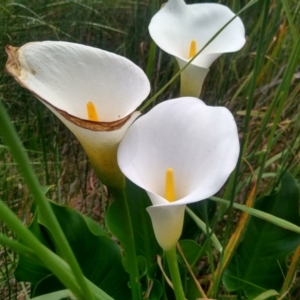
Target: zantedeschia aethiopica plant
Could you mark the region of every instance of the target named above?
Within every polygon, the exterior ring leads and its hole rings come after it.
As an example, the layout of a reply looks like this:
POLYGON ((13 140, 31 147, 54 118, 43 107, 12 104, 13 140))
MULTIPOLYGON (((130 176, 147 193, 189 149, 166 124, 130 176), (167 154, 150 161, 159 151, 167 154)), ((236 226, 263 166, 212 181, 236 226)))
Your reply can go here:
POLYGON ((97 174, 106 185, 113 187, 120 188, 124 187, 124 178, 117 165, 116 154, 118 145, 128 127, 141 114, 135 110, 147 96, 150 90, 150 84, 144 72, 136 65, 124 57, 99 49, 73 43, 45 41, 29 43, 19 48, 8 46, 6 50, 9 56, 6 67, 8 71, 21 85, 29 90, 39 99, 71 130, 81 143, 93 165, 97 174))
MULTIPOLYGON (((61 143, 53 145, 52 132, 58 141, 65 140, 61 132, 53 132, 45 115, 46 111, 38 109, 38 115, 28 92, 17 89, 4 72, 1 77, 0 124, 1 156, 0 218, 5 230, 0 235, 0 247, 7 247, 19 255, 3 261, 4 277, 11 277, 10 265, 18 261, 14 274, 16 280, 30 283, 30 294, 25 298, 40 299, 74 298, 83 300, 202 299, 219 299, 241 295, 248 299, 276 297, 298 300, 294 285, 300 249, 299 188, 297 158, 299 144, 294 96, 297 91, 296 77, 300 48, 300 41, 297 37, 296 1, 284 1, 274 9, 274 1, 226 1, 233 11, 217 2, 181 0, 147 1, 118 1, 115 8, 67 1, 34 7, 40 1, 34 0, 24 7, 14 3, 6 6, 2 20, 3 42, 8 39, 17 44, 34 36, 71 40, 118 49, 147 68, 147 74, 159 90, 144 105, 139 106, 149 93, 149 82, 143 71, 125 58, 95 48, 64 42, 33 42, 18 48, 7 46, 9 57, 7 69, 21 85, 25 87, 73 131, 85 149, 100 179, 108 188, 94 182, 95 177, 77 157, 78 172, 64 172, 73 168, 64 152, 56 151, 61 143), (227 59, 220 59, 214 76, 207 76, 212 64, 221 54, 239 50, 245 44, 245 29, 239 17, 242 12, 249 36, 249 45, 238 60, 236 55, 226 55, 227 59), (232 114, 224 107, 209 107, 201 101, 201 86, 204 93, 219 95, 223 103, 231 102, 232 114), (151 18, 140 18, 153 13, 153 4, 166 2, 153 18, 149 27, 153 42, 140 39, 151 18), (158 46, 176 65, 175 76, 167 83, 161 71, 166 75, 174 73, 173 64, 166 64, 156 52, 158 46), (178 91, 176 78, 181 74, 181 93, 185 98, 161 102, 178 91), (238 116, 243 147, 239 149, 238 131, 233 116, 238 116), (277 80, 279 68, 283 70, 280 84, 272 87, 269 83, 277 80), (268 86, 262 102, 256 92, 263 86, 268 86), (28 202, 28 197, 34 201, 31 208, 19 204, 28 202), (257 118, 255 111, 263 111, 267 107, 266 113, 257 118), (234 76, 228 76, 232 69, 238 76, 240 85, 234 76), (5 107, 12 113, 13 121, 8 118, 5 107), (282 135, 287 143, 275 143, 282 135), (95 217, 94 221, 76 210, 95 217), (15 109, 23 106, 31 102, 21 112, 15 109), (64 204, 53 204, 49 197, 64 204), (66 22, 59 22, 62 15, 66 17, 66 22), (202 87, 205 78, 211 82, 202 87), (294 120, 281 126, 283 120, 294 120), (21 133, 19 139, 13 124, 21 133), (148 107, 150 112, 141 117, 148 107), (169 85, 168 94, 162 94, 169 85), (58 185, 49 192, 54 183, 58 185)), ((12 285, 6 280, 7 290, 12 285)))
MULTIPOLYGON (((195 56, 205 45, 228 21, 236 15, 227 7, 219 4, 209 3, 186 5, 184 0, 169 0, 153 17, 149 26, 149 31, 152 38, 159 47, 176 58, 180 68, 183 68, 189 60, 195 56)), ((245 42, 245 31, 244 26, 240 18, 236 17, 191 63, 181 74, 181 96, 190 96, 199 97, 204 79, 208 72, 210 66, 221 54, 240 50, 243 46, 245 42)))
POLYGON ((164 250, 168 250, 175 246, 181 234, 185 208, 186 204, 205 199, 215 194, 221 188, 236 165, 239 154, 239 141, 237 128, 234 118, 228 109, 224 107, 213 107, 205 105, 201 100, 190 97, 185 97, 163 102, 155 107, 149 112, 135 121, 128 130, 120 144, 118 152, 118 164, 125 175, 133 182, 147 191, 153 205, 147 209, 151 217, 153 226, 158 243, 164 250))

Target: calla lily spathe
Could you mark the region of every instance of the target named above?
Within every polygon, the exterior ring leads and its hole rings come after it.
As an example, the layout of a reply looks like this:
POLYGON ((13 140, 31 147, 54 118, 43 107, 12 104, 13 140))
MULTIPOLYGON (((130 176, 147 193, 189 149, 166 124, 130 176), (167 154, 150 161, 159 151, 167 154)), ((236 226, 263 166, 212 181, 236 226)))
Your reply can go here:
POLYGON ((150 91, 150 84, 144 72, 137 66, 127 59, 115 54, 91 47, 73 43, 45 41, 28 43, 19 48, 7 46, 8 60, 6 66, 7 71, 24 87, 30 91, 56 115, 73 133, 79 140, 86 152, 96 172, 104 184, 116 188, 123 188, 125 183, 124 178, 117 164, 116 156, 119 143, 127 129, 140 114, 134 111, 147 96, 150 91))
MULTIPOLYGON (((219 4, 209 3, 186 5, 184 0, 169 0, 153 17, 149 26, 149 31, 152 38, 159 47, 176 58, 181 70, 186 64, 198 51, 202 49, 205 45, 227 22, 236 15, 227 7, 219 4)), ((208 72, 211 64, 223 53, 234 52, 240 50, 243 46, 245 42, 245 31, 244 26, 240 18, 236 17, 197 57, 192 62, 181 74, 181 96, 190 96, 199 97, 204 79, 208 72)))
POLYGON ((150 215, 156 237, 161 247, 165 250, 171 249, 177 242, 181 234, 184 216, 185 205, 194 202, 205 199, 213 195, 221 188, 236 165, 239 154, 239 141, 237 127, 233 117, 229 110, 224 107, 213 107, 205 105, 203 101, 190 97, 184 97, 163 102, 155 107, 149 112, 135 121, 128 130, 120 144, 118 152, 118 163, 123 173, 133 182, 147 191, 153 205, 147 209, 150 215), (165 183, 166 170, 173 169, 174 177, 174 198, 172 202, 168 199, 165 183))

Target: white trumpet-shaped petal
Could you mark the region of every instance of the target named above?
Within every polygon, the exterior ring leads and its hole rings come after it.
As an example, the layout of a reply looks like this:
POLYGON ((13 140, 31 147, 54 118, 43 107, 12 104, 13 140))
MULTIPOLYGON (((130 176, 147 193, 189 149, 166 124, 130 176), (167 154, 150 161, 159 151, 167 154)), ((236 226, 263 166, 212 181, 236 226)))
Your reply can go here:
POLYGON ((21 85, 29 90, 60 118, 79 140, 86 151, 95 169, 103 182, 110 186, 121 188, 124 184, 124 179, 118 167, 116 159, 117 147, 126 130, 139 114, 135 110, 147 96, 150 90, 150 84, 144 72, 137 66, 127 59, 115 54, 91 47, 73 43, 45 41, 46 42, 34 42, 26 44, 20 48, 7 46, 6 50, 9 56, 6 66, 7 70, 21 85))
POLYGON ((163 102, 155 107, 148 113, 140 118, 129 128, 120 144, 118 152, 118 163, 124 175, 139 186, 146 190, 154 206, 148 208, 153 224, 156 236, 161 246, 166 250, 173 246, 177 241, 181 233, 184 208, 186 204, 202 200, 213 195, 222 187, 235 166, 239 155, 239 143, 237 127, 233 117, 229 110, 223 107, 213 107, 207 106, 198 99, 190 97, 184 97, 163 102), (172 168, 174 173, 175 189, 176 196, 175 201, 169 202, 165 197, 165 176, 167 168, 172 168))
POLYGON ((74 43, 45 41, 46 42, 34 42, 26 44, 17 50, 19 68, 15 71, 19 73, 16 79, 25 87, 29 89, 39 97, 54 107, 64 111, 71 115, 81 119, 89 120, 86 107, 88 102, 92 102, 95 106, 101 122, 110 122, 122 119, 132 113, 148 95, 150 90, 150 86, 145 74, 140 68, 127 59, 118 55, 99 49, 74 43))
MULTIPOLYGON (((203 48, 208 41, 230 20, 236 15, 227 7, 219 4, 209 3, 186 5, 184 0, 169 0, 152 19, 149 27, 149 31, 151 36, 158 46, 166 52, 176 57, 179 64, 180 68, 191 59, 191 52, 196 53, 203 48), (191 51, 192 44, 195 50, 191 51)), ((208 70, 213 61, 223 53, 234 52, 240 50, 243 46, 245 42, 245 31, 244 26, 240 18, 236 17, 195 59, 191 64, 199 67, 202 73, 199 77, 195 78, 200 86, 200 93, 203 81, 208 70)), ((197 97, 200 95, 195 93, 195 88, 192 90, 185 89, 184 94, 197 97)), ((181 76, 185 76, 185 71, 183 71, 181 76)))

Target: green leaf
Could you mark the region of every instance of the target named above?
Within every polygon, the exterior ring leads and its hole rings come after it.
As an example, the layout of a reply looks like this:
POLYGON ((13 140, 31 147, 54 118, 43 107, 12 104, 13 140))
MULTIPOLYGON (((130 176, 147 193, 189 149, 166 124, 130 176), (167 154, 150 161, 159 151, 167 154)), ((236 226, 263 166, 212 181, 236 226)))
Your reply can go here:
MULTIPOLYGON (((208 229, 206 223, 201 220, 188 206, 186 208, 187 216, 188 214, 193 221, 201 230, 201 231, 207 235, 209 234, 211 239, 212 243, 216 249, 220 252, 222 252, 223 249, 222 246, 217 237, 214 233, 211 233, 211 230, 208 226, 208 229)), ((216 202, 210 201, 211 203, 215 203, 216 202)))
POLYGON ((32 296, 39 297, 39 296, 48 295, 56 292, 52 292, 54 291, 60 291, 64 289, 65 288, 63 285, 54 274, 51 274, 41 279, 36 285, 32 286, 32 296))
POLYGON ((264 300, 274 296, 278 296, 279 295, 277 291, 273 290, 267 290, 269 291, 264 292, 258 296, 254 299, 252 300, 264 300))
MULTIPOLYGON (((239 246, 223 276, 223 283, 229 292, 243 290, 250 299, 257 297, 262 293, 269 290, 279 290, 283 282, 286 271, 286 261, 287 255, 293 251, 299 245, 300 239, 300 235, 274 225, 264 220, 252 217, 250 221, 243 240, 239 246)), ((265 196, 257 201, 255 207, 260 210, 281 218, 298 225, 300 224, 299 211, 299 188, 293 178, 289 173, 285 173, 282 179, 279 191, 269 196, 265 196)))
POLYGON ((71 297, 73 297, 73 296, 70 290, 62 290, 60 291, 59 291, 47 294, 33 298, 31 299, 34 300, 58 300, 63 299, 68 297, 72 299, 76 299, 71 297))
POLYGON ((151 292, 150 290, 149 300, 157 300, 161 299, 161 298, 163 294, 163 289, 161 284, 158 280, 154 279, 153 279, 152 283, 151 292))
POLYGON ((163 294, 163 287, 161 281, 161 272, 157 263, 153 263, 148 270, 148 276, 150 279, 149 285, 148 290, 149 288, 148 295, 150 291, 149 300, 159 300, 162 298, 163 294))
MULTIPOLYGON (((126 184, 126 195, 131 219, 136 251, 136 255, 146 257, 147 265, 149 267, 155 257, 155 255, 161 252, 160 248, 156 240, 153 229, 150 217, 146 209, 147 207, 152 205, 146 192, 127 179, 126 184)), ((122 200, 116 198, 109 208, 108 212, 106 215, 106 223, 108 227, 117 238, 118 238, 122 244, 125 240, 126 242, 127 234, 125 227, 119 226, 128 220, 124 218, 123 207, 117 202, 122 200)))
POLYGON ((92 219, 84 215, 81 215, 84 219, 89 229, 94 235, 99 236, 104 236, 109 238, 109 234, 96 222, 92 219))
MULTIPOLYGON (((42 264, 38 264, 36 261, 29 258, 23 255, 19 255, 18 264, 14 274, 17 281, 24 281, 31 282, 33 285, 39 282, 43 278, 51 274, 49 270, 45 268, 42 264)), ((40 242, 48 248, 53 250, 54 247, 47 234, 45 236, 45 232, 42 232, 43 228, 41 228, 38 222, 37 213, 35 215, 28 228, 38 239, 40 242)), ((21 239, 20 238, 20 242, 23 243, 21 239)))
POLYGON ((128 179, 126 182, 126 193, 132 222, 133 230, 136 246, 137 255, 141 255, 145 257, 147 262, 149 266, 158 253, 162 253, 156 240, 153 229, 151 220, 146 208, 152 205, 147 193, 142 189, 130 181, 128 179))
MULTIPOLYGON (((50 202, 53 210, 65 235, 85 276, 95 284, 115 299, 130 299, 131 293, 128 287, 129 276, 123 269, 120 249, 117 244, 113 242, 98 224, 92 220, 83 216, 77 211, 71 208, 50 202)), ((40 272, 38 275, 35 271, 37 267, 35 262, 27 262, 25 258, 20 260, 18 268, 22 268, 23 272, 19 275, 18 280, 27 281, 31 281, 34 286, 33 296, 38 296, 42 294, 56 291, 64 288, 55 276, 47 271, 47 274, 40 272)), ((39 235, 39 238, 49 241, 48 246, 54 243, 50 232, 40 215, 36 215, 32 224, 31 231, 35 234, 39 235)), ((60 257, 64 257, 64 253, 59 253, 60 257)), ((59 248, 54 247, 54 252, 59 248)))
MULTIPOLYGON (((201 254, 201 246, 194 241, 192 240, 180 240, 179 243, 183 252, 185 258, 191 267, 193 267, 198 261, 200 257, 199 258, 199 254, 201 254)), ((205 253, 203 250, 203 254, 205 253)))
MULTIPOLYGON (((197 268, 195 268, 196 263, 198 262, 201 254, 205 256, 205 251, 201 251, 201 246, 194 241, 192 240, 180 240, 179 243, 180 245, 185 258, 195 275, 198 273, 197 268)), ((194 280, 190 274, 187 268, 186 269, 186 275, 181 279, 185 282, 184 284, 186 287, 186 298, 189 299, 194 299, 201 298, 201 295, 196 285, 194 280)), ((179 259, 182 261, 182 265, 184 266, 186 265, 183 259, 179 259)), ((181 256, 180 250, 178 254, 180 258, 181 256)))
MULTIPOLYGON (((273 215, 254 208, 248 207, 244 205, 237 203, 233 203, 233 207, 240 210, 245 212, 251 215, 276 225, 283 228, 294 232, 300 234, 300 226, 298 226, 292 223, 281 218, 277 217, 273 215)), ((230 201, 219 198, 213 196, 209 198, 209 199, 219 203, 226 204, 226 206, 229 206, 229 202, 230 201)))
MULTIPOLYGON (((217 205, 216 202, 206 199, 193 203, 187 205, 187 206, 196 216, 202 220, 205 220, 207 215, 209 223, 213 220, 213 218, 215 215, 217 205)), ((182 232, 181 239, 193 239, 197 238, 202 231, 199 227, 191 217, 190 214, 186 213, 185 216, 184 220, 184 224, 182 232)), ((206 229, 205 227, 204 233, 206 233, 206 229)))

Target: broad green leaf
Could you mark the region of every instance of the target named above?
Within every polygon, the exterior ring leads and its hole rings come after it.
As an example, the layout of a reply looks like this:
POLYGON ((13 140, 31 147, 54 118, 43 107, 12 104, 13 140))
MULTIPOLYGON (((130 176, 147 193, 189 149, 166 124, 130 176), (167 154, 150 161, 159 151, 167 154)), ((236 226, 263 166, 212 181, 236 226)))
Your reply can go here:
POLYGON ((109 234, 100 226, 99 225, 97 222, 90 218, 84 215, 82 215, 89 229, 94 235, 99 236, 104 236, 109 238, 109 234))
MULTIPOLYGON (((142 256, 146 258, 148 267, 155 258, 155 255, 161 251, 156 240, 152 226, 151 220, 146 208, 152 205, 146 192, 127 179, 126 184, 126 193, 132 224, 137 256, 142 256)), ((124 227, 119 225, 127 221, 124 217, 122 206, 117 202, 121 199, 116 199, 111 205, 106 216, 106 224, 122 244, 127 237, 127 233, 124 227)))
MULTIPOLYGON (((223 283, 228 291, 232 292, 239 290, 243 290, 250 300, 269 290, 275 290, 279 291, 283 283, 286 272, 286 259, 288 254, 295 250, 300 241, 300 235, 274 225, 264 220, 252 217, 250 221, 243 240, 237 249, 235 254, 224 274, 223 279, 223 283)), ((300 224, 299 211, 299 188, 293 178, 289 173, 285 173, 281 181, 280 189, 275 193, 257 200, 255 207, 259 210, 263 211, 298 225, 300 224)))
MULTIPOLYGON (((201 251, 201 246, 194 241, 192 240, 180 240, 179 243, 184 256, 194 274, 198 273, 197 272, 196 268, 194 267, 195 265, 199 260, 201 253, 204 255, 206 251, 201 251)), ((182 261, 182 265, 185 266, 186 270, 186 275, 181 279, 185 281, 184 285, 186 286, 186 295, 187 299, 195 299, 199 297, 200 298, 201 296, 193 278, 192 277, 185 262, 183 258, 180 260, 182 261)), ((179 252, 179 258, 181 255, 181 251, 177 251, 179 252)))
POLYGON ((137 255, 141 255, 145 257, 147 261, 148 265, 155 259, 156 255, 161 252, 160 248, 156 240, 153 229, 151 220, 146 208, 152 204, 146 192, 142 189, 127 179, 126 184, 126 193, 128 201, 131 216, 134 235, 136 246, 137 255))
POLYGON ((55 275, 51 273, 50 275, 46 276, 39 281, 38 283, 33 286, 32 287, 32 296, 36 296, 37 297, 54 293, 53 291, 59 291, 64 289, 65 288, 64 286, 58 279, 55 275))
POLYGON ((161 272, 157 263, 153 263, 148 270, 148 276, 150 279, 147 294, 150 294, 149 299, 150 300, 158 300, 162 299, 163 295, 163 287, 161 282, 162 280, 161 276, 161 272))
MULTIPOLYGON (((123 269, 120 249, 117 244, 112 241, 97 223, 83 216, 77 211, 71 208, 50 202, 53 210, 68 241, 85 276, 95 284, 115 299, 130 299, 131 295, 128 285, 129 280, 128 275, 123 269)), ((24 281, 31 281, 34 286, 33 296, 38 296, 42 294, 56 291, 64 288, 52 273, 31 274, 36 271, 37 265, 33 262, 29 262, 25 259, 20 261, 20 267, 25 264, 27 272, 24 271, 18 279, 24 281), (33 278, 34 280, 30 280, 27 278, 33 278)), ((32 224, 40 229, 35 231, 45 240, 50 241, 48 245, 53 245, 52 236, 43 219, 36 216, 32 224)), ((63 253, 58 254, 63 257, 63 253)))
POLYGON ((43 186, 41 187, 45 195, 47 194, 49 190, 55 187, 55 185, 45 185, 47 186, 43 186))
MULTIPOLYGON (((185 258, 189 264, 190 268, 191 266, 192 268, 199 259, 200 258, 199 255, 201 252, 201 246, 194 241, 192 240, 180 240, 179 243, 180 245, 185 258)), ((204 254, 205 254, 204 250, 203 253, 204 254)))
POLYGON ((157 300, 161 299, 161 298, 163 294, 162 286, 160 282, 158 280, 154 279, 151 284, 151 289, 150 291, 149 300, 157 300))

